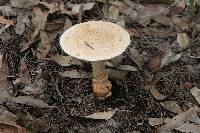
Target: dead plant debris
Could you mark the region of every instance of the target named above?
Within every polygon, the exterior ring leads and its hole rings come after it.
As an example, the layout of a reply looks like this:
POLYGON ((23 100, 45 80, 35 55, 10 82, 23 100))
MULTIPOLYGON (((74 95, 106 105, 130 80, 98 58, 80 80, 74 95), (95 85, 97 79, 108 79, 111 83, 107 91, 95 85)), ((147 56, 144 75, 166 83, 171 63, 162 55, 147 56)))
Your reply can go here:
POLYGON ((196 0, 83 0, 0 0, 0 115, 0 132, 5 133, 37 133, 41 132, 46 133, 51 132, 55 133, 64 132, 110 133, 118 132, 127 133, 131 132, 136 133, 170 133, 174 132, 187 133, 200 133, 200 127, 199 109, 200 101, 200 38, 200 21, 199 17, 200 13, 200 2, 196 0), (59 40, 62 33, 76 24, 89 21, 100 21, 98 20, 112 22, 124 28, 131 35, 131 43, 124 53, 114 58, 107 60, 105 69, 108 73, 108 78, 112 85, 112 96, 108 97, 102 101, 98 101, 92 91, 92 68, 91 63, 68 55, 61 49, 59 40))

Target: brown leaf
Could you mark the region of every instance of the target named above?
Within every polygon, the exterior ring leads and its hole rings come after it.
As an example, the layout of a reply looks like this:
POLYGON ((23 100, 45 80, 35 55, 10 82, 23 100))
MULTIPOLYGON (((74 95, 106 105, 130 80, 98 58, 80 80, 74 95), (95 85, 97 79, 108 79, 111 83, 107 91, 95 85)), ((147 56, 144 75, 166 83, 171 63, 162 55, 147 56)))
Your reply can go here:
POLYGON ((26 96, 19 96, 17 97, 12 97, 11 101, 12 103, 23 104, 35 107, 44 108, 49 108, 52 106, 50 106, 45 102, 41 100, 33 98, 34 97, 26 96))
POLYGON ((147 65, 147 67, 150 71, 155 72, 159 70, 160 68, 162 57, 164 56, 165 52, 164 51, 160 51, 159 53, 154 56, 151 57, 147 65))
POLYGON ((123 14, 127 15, 127 17, 128 17, 135 21, 136 19, 137 21, 137 12, 131 7, 127 8, 125 10, 121 11, 123 14))
POLYGON ((40 34, 41 42, 38 47, 37 50, 37 57, 40 59, 45 58, 48 53, 50 49, 50 45, 48 35, 47 36, 46 32, 42 31, 40 31, 40 34))
POLYGON ((32 7, 37 5, 39 1, 37 0, 11 0, 10 2, 12 7, 23 8, 27 8, 28 9, 32 8, 32 7))
POLYGON ((190 89, 191 94, 192 94, 199 104, 200 104, 200 89, 196 88, 198 87, 192 87, 194 88, 190 89))
POLYGON ((85 72, 80 70, 79 71, 75 70, 73 70, 69 71, 59 72, 59 74, 63 77, 76 78, 92 78, 92 74, 90 73, 85 72))
POLYGON ((114 114, 115 114, 116 110, 115 108, 114 110, 105 112, 98 112, 90 115, 84 116, 82 117, 93 119, 102 119, 107 120, 111 119, 114 114))
POLYGON ((181 83, 180 86, 182 88, 191 89, 193 85, 193 83, 187 82, 183 83, 181 83))
POLYGON ((111 6, 108 8, 109 16, 110 19, 117 20, 117 19, 119 16, 119 8, 115 6, 111 5, 113 6, 111 6))
MULTIPOLYGON (((121 55, 115 57, 111 59, 111 62, 113 66, 118 66, 122 61, 125 57, 121 54, 121 55)), ((111 65, 111 67, 112 67, 112 66, 111 65)))
POLYGON ((21 126, 18 125, 14 122, 9 121, 2 119, 4 120, 0 120, 0 132, 3 133, 26 133, 26 129, 21 127, 21 126))
POLYGON ((0 109, 0 120, 4 119, 5 121, 5 119, 11 121, 16 121, 17 117, 16 115, 8 111, 7 110, 4 106, 3 108, 1 104, 0 109))
POLYGON ((160 102, 161 105, 168 110, 174 113, 181 113, 182 111, 180 107, 176 104, 176 101, 163 101, 165 102, 160 102))
POLYGON ((0 24, 6 24, 11 25, 15 25, 16 22, 14 20, 10 20, 3 18, 5 17, 0 16, 0 24))
POLYGON ((169 132, 174 129, 180 126, 184 123, 185 123, 186 119, 187 121, 191 115, 196 112, 196 107, 192 107, 187 110, 188 111, 182 112, 174 117, 167 123, 159 128, 158 127, 158 132, 169 132))
POLYGON ((109 17, 108 5, 106 3, 104 6, 103 4, 102 12, 103 10, 104 17, 108 19, 109 17))
POLYGON ((165 51, 167 52, 163 57, 161 61, 161 63, 160 68, 161 68, 169 64, 178 60, 182 57, 182 53, 178 54, 173 53, 170 49, 169 51, 165 51))
POLYGON ((71 26, 72 28, 72 23, 70 19, 67 17, 65 23, 63 31, 64 29, 64 31, 70 28, 71 26))
POLYGON ((160 29, 152 28, 148 27, 148 28, 143 29, 143 31, 146 35, 159 37, 160 38, 167 38, 171 36, 176 36, 176 34, 174 33, 172 28, 170 27, 166 29, 160 29))
POLYGON ((189 28, 189 24, 185 23, 182 19, 176 16, 172 16, 171 19, 172 24, 173 22, 173 27, 178 31, 184 31, 188 29, 189 28))
POLYGON ((148 63, 147 62, 147 67, 150 71, 155 72, 159 70, 161 70, 159 69, 171 63, 176 61, 182 57, 182 56, 181 52, 180 54, 176 54, 172 52, 170 47, 168 47, 168 44, 165 44, 163 49, 157 54, 155 56, 151 57, 148 63))
POLYGON ((200 133, 200 125, 198 125, 187 123, 185 123, 180 126, 175 129, 177 130, 184 133, 200 133))
POLYGON ((49 2, 45 1, 45 2, 42 1, 38 3, 45 6, 49 9, 49 11, 51 14, 57 11, 63 10, 63 6, 62 8, 63 4, 62 6, 63 2, 62 4, 61 0, 56 0, 58 1, 47 1, 49 2))
POLYGON ((16 10, 15 10, 9 5, 3 5, 5 6, 0 6, 0 13, 4 15, 5 16, 16 16, 17 14, 16 10))
POLYGON ((59 64, 59 65, 63 66, 78 65, 82 65, 81 61, 78 59, 71 56, 66 56, 58 55, 59 54, 50 56, 52 60, 59 64))
POLYGON ((38 95, 43 93, 44 91, 41 87, 33 83, 34 84, 30 84, 26 85, 22 90, 19 91, 21 92, 28 95, 38 95))
POLYGON ((144 26, 148 25, 151 22, 149 21, 153 18, 160 17, 162 18, 160 19, 156 19, 161 21, 159 22, 165 23, 163 24, 167 24, 161 20, 163 18, 167 19, 166 17, 162 17, 160 16, 165 15, 169 12, 165 6, 157 4, 153 5, 149 5, 151 4, 147 5, 143 7, 136 11, 138 11, 138 23, 144 26))
POLYGON ((120 71, 112 69, 107 69, 108 73, 108 75, 110 78, 122 80, 126 79, 128 72, 126 71, 120 71))
POLYGON ((148 118, 149 124, 152 126, 160 125, 168 122, 172 119, 170 118, 148 118))
POLYGON ((116 68, 123 71, 138 71, 134 66, 128 65, 120 65, 116 68))
POLYGON ((63 28, 65 24, 66 20, 64 17, 60 17, 62 18, 52 19, 48 20, 46 24, 45 31, 52 33, 54 33, 59 30, 62 29, 63 29, 63 28))
POLYGON ((1 85, 5 85, 5 83, 9 82, 7 80, 7 76, 9 73, 8 63, 6 58, 5 55, 1 55, 0 60, 0 87, 1 85))
POLYGON ((189 39, 186 33, 178 33, 177 36, 177 41, 180 47, 184 49, 188 47, 189 43, 189 39))
POLYGON ((133 60, 140 68, 144 65, 144 61, 142 57, 135 48, 131 47, 129 50, 131 58, 132 60, 133 58, 133 60))
POLYGON ((149 91, 150 91, 151 94, 158 100, 163 100, 167 98, 167 96, 165 96, 158 92, 153 84, 151 85, 152 84, 144 86, 145 89, 149 91))
POLYGON ((159 23, 166 26, 170 26, 170 22, 171 24, 170 20, 171 22, 170 18, 164 15, 156 15, 156 16, 152 18, 155 22, 159 23))
MULTIPOLYGON (((8 92, 6 89, 10 89, 5 87, 8 87, 4 85, 0 85, 0 103, 9 102, 11 101, 12 97, 8 92)), ((9 85, 9 87, 10 87, 10 86, 9 85)))
POLYGON ((125 28, 125 23, 124 19, 119 19, 121 20, 116 21, 116 24, 124 28, 125 28))
POLYGON ((81 5, 83 9, 82 8, 83 12, 89 10, 90 10, 94 7, 94 3, 80 4, 74 4, 71 3, 67 5, 73 10, 71 11, 73 16, 74 15, 80 14, 81 9, 81 5))
POLYGON ((2 69, 3 61, 3 55, 0 55, 0 71, 2 69))
POLYGON ((124 2, 118 1, 112 1, 108 3, 114 5, 112 6, 117 6, 118 7, 120 12, 122 12, 128 8, 130 7, 124 2))
POLYGON ((47 19, 48 13, 44 11, 43 12, 39 6, 35 6, 34 5, 33 10, 35 16, 32 21, 34 26, 37 27, 38 30, 42 30, 45 29, 47 19))
POLYGON ((175 4, 177 5, 170 8, 170 12, 169 15, 172 16, 178 15, 182 13, 184 10, 186 6, 186 3, 185 2, 187 1, 183 0, 179 0, 177 4, 175 4))

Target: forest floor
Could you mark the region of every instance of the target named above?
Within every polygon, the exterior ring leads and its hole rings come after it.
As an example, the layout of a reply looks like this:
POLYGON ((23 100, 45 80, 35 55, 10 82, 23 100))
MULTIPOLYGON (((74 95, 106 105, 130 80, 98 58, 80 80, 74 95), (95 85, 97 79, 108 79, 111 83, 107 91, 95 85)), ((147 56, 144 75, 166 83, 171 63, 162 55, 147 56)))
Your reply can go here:
POLYGON ((155 0, 138 1, 122 0, 23 0, 0 0, 0 67, 1 71, 0 76, 0 133, 92 133, 173 133, 200 133, 200 127, 200 55, 200 5, 199 1, 193 0, 177 0, 175 1, 155 0), (98 101, 92 91, 92 83, 91 76, 92 68, 89 62, 81 61, 68 55, 60 48, 59 39, 62 33, 73 25, 92 20, 101 20, 115 23, 126 29, 129 33, 131 37, 131 44, 123 54, 117 57, 107 61, 106 69, 109 70, 109 79, 112 83, 112 95, 104 100, 98 101))

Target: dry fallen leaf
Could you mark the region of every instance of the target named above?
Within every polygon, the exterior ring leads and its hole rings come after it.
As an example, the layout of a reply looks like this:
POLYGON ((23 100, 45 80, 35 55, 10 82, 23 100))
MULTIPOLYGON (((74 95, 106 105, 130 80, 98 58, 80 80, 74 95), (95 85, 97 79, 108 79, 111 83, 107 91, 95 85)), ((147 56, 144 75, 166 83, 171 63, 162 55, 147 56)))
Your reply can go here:
POLYGON ((189 39, 186 33, 178 33, 177 36, 177 41, 180 47, 184 49, 189 45, 189 39))
POLYGON ((109 78, 117 79, 122 80, 126 79, 128 72, 126 71, 120 71, 112 69, 107 69, 109 78))
POLYGON ((166 51, 168 52, 164 55, 166 56, 162 56, 164 57, 162 58, 160 67, 163 67, 173 62, 175 62, 181 58, 182 57, 182 53, 178 54, 173 53, 172 51, 166 51))
POLYGON ((115 6, 111 5, 113 6, 111 6, 108 8, 109 16, 110 19, 117 20, 117 19, 119 16, 119 8, 115 6))
POLYGON ((120 1, 109 1, 109 5, 110 4, 119 8, 119 10, 121 13, 128 8, 130 7, 124 2, 120 1))
POLYGON ((117 68, 117 69, 125 71, 138 71, 134 66, 126 65, 119 65, 117 68))
POLYGON ((122 19, 117 21, 116 20, 116 24, 124 28, 125 28, 125 23, 124 19, 122 19))
POLYGON ((4 86, 0 86, 0 100, 1 104, 3 102, 8 102, 12 104, 23 104, 36 107, 43 108, 48 108, 53 107, 48 105, 48 104, 41 100, 33 98, 34 97, 26 96, 22 96, 14 97, 10 95, 6 89, 10 89, 8 88, 4 89, 6 88, 4 86))
POLYGON ((72 23, 70 19, 67 17, 65 23, 63 31, 64 30, 65 31, 71 27, 72 27, 72 23))
POLYGON ((189 82, 183 82, 185 83, 180 83, 180 86, 181 88, 190 89, 193 87, 193 83, 189 82))
POLYGON ((132 19, 130 20, 136 21, 137 19, 137 11, 136 11, 131 7, 127 8, 125 10, 121 11, 123 14, 130 18, 132 19))
POLYGON ((50 56, 52 60, 59 64, 59 65, 63 66, 78 65, 82 65, 81 61, 78 59, 71 56, 66 56, 58 55, 59 54, 50 56))
POLYGON ((3 18, 5 17, 0 16, 0 24, 4 24, 15 25, 16 22, 14 20, 10 20, 3 18))
POLYGON ((16 9, 14 9, 9 5, 3 5, 5 6, 0 6, 0 13, 4 15, 5 16, 16 16, 17 14, 18 13, 14 10, 16 9))
POLYGON ((160 125, 166 123, 167 123, 172 119, 170 118, 148 118, 149 124, 152 126, 160 125))
POLYGON ((176 16, 173 16, 170 18, 172 23, 173 23, 173 27, 177 30, 175 31, 184 31, 188 29, 189 28, 189 24, 185 23, 182 19, 176 16))
POLYGON ((2 107, 2 104, 0 107, 0 120, 5 119, 9 120, 10 121, 16 121, 17 117, 16 115, 10 112, 5 108, 2 107))
POLYGON ((154 17, 151 18, 156 22, 166 26, 170 26, 170 20, 171 22, 170 18, 164 15, 157 15, 154 17))
POLYGON ((0 54, 0 71, 1 71, 3 63, 3 55, 0 54))
POLYGON ((22 90, 19 91, 21 92, 28 95, 38 95, 43 93, 45 91, 43 90, 42 89, 40 86, 32 84, 30 84, 26 85, 22 90))
POLYGON ((90 10, 94 7, 94 3, 80 4, 75 4, 69 3, 68 6, 73 10, 71 11, 73 16, 74 15, 80 14, 81 8, 84 8, 82 10, 84 11, 82 12, 89 10, 90 10))
POLYGON ((121 55, 115 57, 111 59, 112 66, 111 67, 115 66, 113 67, 118 66, 119 66, 119 65, 125 57, 121 54, 121 55))
POLYGON ((159 29, 147 27, 148 28, 144 28, 142 31, 147 35, 152 36, 152 35, 157 37, 165 39, 163 38, 167 38, 171 36, 176 36, 176 34, 174 33, 172 28, 170 27, 165 28, 161 29, 159 29))
POLYGON ((1 85, 5 85, 6 82, 6 85, 8 81, 7 80, 7 75, 9 74, 8 63, 6 58, 5 55, 1 55, 0 60, 0 87, 1 89, 1 85))
POLYGON ((158 100, 163 100, 167 98, 167 96, 165 96, 160 93, 156 90, 155 85, 150 85, 152 84, 144 86, 145 89, 149 91, 150 91, 151 94, 158 100))
POLYGON ((159 53, 154 56, 153 56, 150 58, 148 64, 147 62, 147 67, 150 71, 155 72, 159 70, 163 67, 171 63, 176 61, 182 57, 182 53, 178 54, 173 53, 171 50, 171 48, 165 48, 165 50, 161 50, 159 53))
POLYGON ((90 73, 85 72, 81 70, 77 71, 78 70, 72 70, 68 71, 60 72, 58 73, 63 77, 76 78, 92 78, 92 74, 90 73))
POLYGON ((35 29, 39 30, 41 30, 45 29, 47 19, 48 13, 49 12, 42 11, 40 7, 39 6, 35 6, 34 5, 33 10, 35 16, 32 20, 33 25, 38 28, 35 29))
POLYGON ((162 57, 164 56, 165 52, 164 51, 160 51, 159 53, 155 55, 150 58, 148 64, 147 62, 147 67, 150 71, 155 72, 159 70, 160 69, 162 57))
POLYGON ((196 124, 200 125, 200 120, 199 116, 197 112, 193 113, 189 118, 188 121, 192 122, 196 124))
POLYGON ((109 7, 106 3, 104 6, 103 4, 102 10, 105 18, 108 19, 109 19, 109 13, 108 9, 109 7))
POLYGON ((46 32, 42 31, 40 31, 40 35, 41 41, 38 47, 37 48, 37 56, 40 60, 41 59, 45 58, 49 51, 51 46, 50 45, 48 35, 47 36, 46 32))
POLYGON ((196 125, 192 123, 185 123, 180 126, 175 129, 177 130, 184 133, 200 133, 200 125, 196 125))
POLYGON ((182 112, 174 117, 164 125, 159 128, 158 127, 158 132, 165 133, 165 132, 169 132, 174 129, 180 126, 187 121, 192 114, 196 112, 196 107, 192 107, 190 108, 186 111, 182 112))
POLYGON ((133 58, 133 60, 140 68, 144 65, 144 61, 142 57, 135 48, 133 48, 133 47, 129 49, 130 54, 131 58, 132 60, 133 58))
POLYGON ((25 8, 29 9, 34 6, 36 6, 39 2, 39 0, 11 0, 10 2, 12 7, 23 8, 25 8))
POLYGON ((21 127, 22 126, 17 125, 16 122, 9 121, 2 119, 4 120, 0 120, 0 133, 26 133, 26 129, 21 127))
POLYGON ((168 110, 174 113, 178 113, 177 114, 182 112, 181 108, 176 104, 176 101, 163 101, 165 102, 160 102, 161 105, 168 110))
POLYGON ((199 104, 200 104, 200 89, 196 88, 198 87, 194 87, 190 89, 190 91, 199 104))
POLYGON ((54 34, 58 33, 55 31, 59 31, 61 28, 62 30, 65 24, 66 19, 64 17, 60 17, 56 19, 48 19, 47 23, 46 24, 45 31, 50 34, 50 33, 54 34))
POLYGON ((116 113, 117 109, 113 109, 115 110, 104 112, 100 112, 85 116, 82 117, 93 119, 102 119, 107 120, 111 119, 114 114, 116 113))
POLYGON ((61 4, 64 4, 59 0, 57 1, 47 1, 49 2, 45 1, 47 2, 40 1, 39 4, 46 6, 49 10, 49 11, 51 14, 57 11, 64 10, 61 8, 61 4))
POLYGON ((44 108, 49 108, 52 106, 50 106, 45 102, 41 100, 33 98, 34 97, 26 96, 19 96, 17 97, 12 97, 11 100, 12 103, 23 104, 35 107, 44 108))
MULTIPOLYGON (((154 5, 149 4, 149 5, 144 6, 138 10, 137 9, 138 14, 137 19, 138 19, 138 23, 144 26, 145 26, 149 24, 151 19, 156 18, 157 16, 159 17, 163 15, 165 15, 169 12, 165 6, 161 5, 158 4, 154 5)), ((162 19, 158 19, 156 20, 162 23, 167 24, 161 20, 162 19)), ((162 18, 163 20, 163 17, 162 18)))
MULTIPOLYGON (((8 102, 11 101, 12 95, 11 97, 7 90, 4 89, 8 86, 6 86, 6 87, 2 85, 0 85, 0 103, 8 102)), ((8 88, 7 87, 7 89, 8 89, 8 88)))

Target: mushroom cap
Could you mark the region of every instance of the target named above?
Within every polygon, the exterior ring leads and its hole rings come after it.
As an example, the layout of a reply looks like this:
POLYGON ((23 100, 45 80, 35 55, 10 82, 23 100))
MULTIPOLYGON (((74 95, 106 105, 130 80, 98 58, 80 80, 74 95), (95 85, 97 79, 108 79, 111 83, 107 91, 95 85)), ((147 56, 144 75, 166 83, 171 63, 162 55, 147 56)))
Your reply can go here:
POLYGON ((63 50, 68 54, 72 56, 83 60, 90 61, 94 61, 105 60, 110 59, 119 55, 122 54, 130 43, 130 36, 128 32, 126 30, 119 26, 115 24, 110 22, 96 21, 88 21, 90 22, 86 22, 79 24, 75 25, 64 32, 60 38, 60 44, 63 50))

